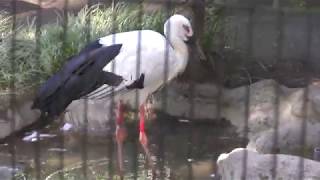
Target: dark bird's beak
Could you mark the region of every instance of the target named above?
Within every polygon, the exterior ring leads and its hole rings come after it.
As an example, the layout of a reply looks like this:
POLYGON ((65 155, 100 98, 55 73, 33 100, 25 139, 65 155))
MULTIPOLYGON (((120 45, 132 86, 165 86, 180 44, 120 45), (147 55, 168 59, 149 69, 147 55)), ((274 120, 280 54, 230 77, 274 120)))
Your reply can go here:
POLYGON ((191 36, 185 43, 191 48, 193 52, 197 54, 199 56, 199 60, 202 61, 207 61, 207 59, 203 51, 201 45, 200 47, 199 41, 194 37, 196 36, 191 36))

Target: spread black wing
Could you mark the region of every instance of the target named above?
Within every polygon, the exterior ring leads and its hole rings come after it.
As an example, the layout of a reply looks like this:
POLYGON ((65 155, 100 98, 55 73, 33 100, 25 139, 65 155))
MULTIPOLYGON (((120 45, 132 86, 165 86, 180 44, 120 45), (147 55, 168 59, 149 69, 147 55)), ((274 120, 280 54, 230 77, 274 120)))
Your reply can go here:
POLYGON ((104 47, 96 43, 92 43, 82 50, 78 55, 71 58, 62 68, 62 69, 48 79, 41 87, 34 101, 32 108, 37 108, 51 116, 56 116, 63 112, 68 105, 73 101, 93 91, 102 85, 105 84, 112 86, 117 86, 123 81, 122 77, 112 73, 103 71, 103 67, 106 65, 118 55, 122 46, 121 44, 104 47))

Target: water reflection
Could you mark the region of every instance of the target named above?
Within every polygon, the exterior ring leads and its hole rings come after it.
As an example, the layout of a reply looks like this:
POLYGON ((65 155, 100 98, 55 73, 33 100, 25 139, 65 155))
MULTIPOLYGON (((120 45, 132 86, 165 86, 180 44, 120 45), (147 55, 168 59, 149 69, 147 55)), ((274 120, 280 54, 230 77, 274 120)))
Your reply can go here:
MULTIPOLYGON (((222 123, 203 122, 193 123, 167 118, 164 120, 158 119, 151 122, 148 131, 150 139, 150 148, 153 153, 154 164, 156 169, 156 173, 152 173, 151 168, 147 165, 145 157, 138 141, 137 123, 128 124, 128 138, 124 146, 124 155, 125 179, 192 179, 212 179, 216 169, 215 162, 218 155, 224 152, 228 152, 235 147, 240 147, 243 139, 238 138, 231 126, 221 126, 222 123)), ((87 153, 87 172, 83 174, 83 166, 82 155, 83 151, 82 140, 82 134, 78 132, 61 132, 59 128, 45 130, 45 133, 56 135, 45 138, 39 142, 40 150, 38 157, 41 163, 40 174, 42 179, 52 180, 56 179, 93 179, 97 180, 108 179, 117 179, 118 177, 115 147, 113 143, 114 141, 112 136, 88 136, 86 149, 87 153), (86 174, 87 178, 82 175, 86 174), (61 142, 63 139, 63 147, 61 142)), ((16 145, 17 152, 16 156, 18 166, 22 168, 24 173, 22 175, 27 177, 27 179, 35 179, 37 173, 36 168, 34 146, 36 142, 25 142, 19 139, 16 145)), ((1 166, 6 166, 10 167, 10 156, 8 146, 1 144, 0 155, 1 166)))

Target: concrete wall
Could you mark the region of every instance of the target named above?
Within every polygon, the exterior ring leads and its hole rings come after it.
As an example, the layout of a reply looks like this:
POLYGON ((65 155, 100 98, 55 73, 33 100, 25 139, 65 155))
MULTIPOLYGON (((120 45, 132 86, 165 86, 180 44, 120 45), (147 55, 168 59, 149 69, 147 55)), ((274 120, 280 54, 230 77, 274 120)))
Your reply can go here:
POLYGON ((250 9, 246 8, 236 9, 232 8, 226 10, 225 17, 225 29, 224 34, 226 38, 225 46, 241 56, 246 57, 247 52, 254 59, 262 61, 266 63, 273 63, 279 59, 282 60, 296 60, 306 62, 316 68, 320 68, 320 63, 318 63, 320 56, 320 51, 318 50, 320 46, 320 11, 309 12, 301 10, 288 10, 290 9, 280 11, 269 8, 258 8, 250 9), (250 47, 252 48, 250 53, 250 47))

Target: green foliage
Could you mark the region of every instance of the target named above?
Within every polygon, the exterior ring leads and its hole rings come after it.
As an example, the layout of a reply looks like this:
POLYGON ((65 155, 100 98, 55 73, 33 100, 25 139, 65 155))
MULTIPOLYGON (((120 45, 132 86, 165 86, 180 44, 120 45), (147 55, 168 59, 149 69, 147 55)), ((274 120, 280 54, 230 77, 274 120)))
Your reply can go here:
POLYGON ((212 5, 209 3, 206 9, 205 22, 205 29, 204 33, 202 37, 202 46, 206 52, 212 50, 215 46, 217 42, 217 36, 221 33, 223 25, 222 26, 223 21, 222 17, 221 19, 224 10, 221 8, 217 8, 212 5))

